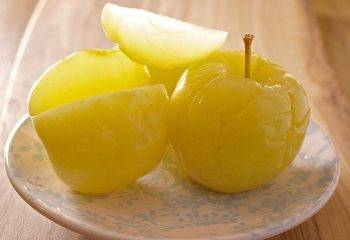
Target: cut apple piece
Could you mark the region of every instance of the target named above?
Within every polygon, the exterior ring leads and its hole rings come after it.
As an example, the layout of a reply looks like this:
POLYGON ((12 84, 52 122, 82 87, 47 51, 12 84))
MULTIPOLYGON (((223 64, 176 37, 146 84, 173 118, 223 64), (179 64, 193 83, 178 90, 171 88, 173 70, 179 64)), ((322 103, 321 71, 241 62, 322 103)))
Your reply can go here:
POLYGON ((29 99, 28 106, 30 115, 34 116, 40 113, 64 104, 66 104, 89 97, 119 90, 147 85, 150 83, 150 76, 148 71, 145 66, 141 65, 130 60, 123 52, 118 49, 111 49, 107 50, 88 50, 75 53, 55 64, 44 73, 32 89, 29 99))
POLYGON ((168 101, 166 91, 163 85, 152 85, 139 88, 124 90, 93 97, 61 106, 32 117, 36 130, 46 148, 56 174, 72 189, 81 192, 90 194, 105 193, 122 187, 152 170, 159 163, 168 144, 168 138, 166 128, 166 108, 168 101))
POLYGON ((206 57, 222 46, 225 41, 228 32, 206 28, 172 18, 152 13, 144 10, 131 8, 122 7, 112 4, 106 4, 103 9, 101 17, 101 22, 107 36, 115 43, 119 44, 120 48, 134 61, 150 66, 161 68, 170 68, 181 67, 206 57))

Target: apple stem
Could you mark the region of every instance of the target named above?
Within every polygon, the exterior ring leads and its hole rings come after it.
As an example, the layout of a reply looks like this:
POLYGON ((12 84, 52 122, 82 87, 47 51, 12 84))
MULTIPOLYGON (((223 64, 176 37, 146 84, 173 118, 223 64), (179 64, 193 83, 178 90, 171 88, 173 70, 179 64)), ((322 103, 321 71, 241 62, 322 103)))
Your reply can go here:
POLYGON ((254 35, 250 33, 248 34, 244 34, 242 38, 244 42, 245 48, 245 78, 250 78, 251 73, 250 69, 251 71, 250 61, 251 63, 251 47, 254 36, 254 35))

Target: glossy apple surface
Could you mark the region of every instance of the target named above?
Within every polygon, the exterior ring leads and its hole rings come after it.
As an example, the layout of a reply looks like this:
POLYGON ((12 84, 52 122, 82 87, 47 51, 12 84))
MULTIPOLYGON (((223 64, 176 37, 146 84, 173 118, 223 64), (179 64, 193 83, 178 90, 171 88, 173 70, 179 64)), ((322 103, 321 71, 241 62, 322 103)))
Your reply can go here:
POLYGON ((86 194, 99 194, 121 188, 149 172, 159 163, 168 144, 166 108, 168 104, 166 89, 163 85, 156 85, 142 86, 149 83, 150 78, 147 69, 143 66, 133 62, 118 50, 94 50, 74 54, 64 60, 57 63, 42 76, 32 90, 32 94, 29 98, 29 111, 37 133, 46 149, 55 171, 62 181, 72 189, 86 194))
POLYGON ((61 105, 69 103, 89 97, 124 89, 143 86, 150 84, 150 77, 149 73, 144 65, 138 64, 130 60, 123 52, 118 49, 93 49, 74 53, 56 63, 45 72, 35 84, 31 91, 28 101, 28 108, 30 115, 35 115, 61 105))
POLYGON ((236 52, 217 52, 208 58, 192 65, 182 77, 171 99, 170 107, 171 111, 170 126, 172 144, 178 153, 188 175, 196 181, 214 190, 222 192, 239 192, 255 188, 271 181, 289 165, 300 149, 309 123, 310 111, 306 95, 301 85, 289 74, 282 68, 267 60, 256 55, 251 56, 251 78, 244 78, 244 52, 236 52))

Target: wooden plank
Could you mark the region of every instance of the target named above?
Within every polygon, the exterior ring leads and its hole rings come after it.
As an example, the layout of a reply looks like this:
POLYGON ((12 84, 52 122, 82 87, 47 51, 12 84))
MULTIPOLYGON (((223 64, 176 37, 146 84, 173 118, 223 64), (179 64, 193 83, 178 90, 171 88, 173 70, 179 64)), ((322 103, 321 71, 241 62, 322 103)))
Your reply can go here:
MULTIPOLYGON (((350 173, 349 164, 345 159, 350 157, 350 142, 348 138, 350 131, 348 124, 350 116, 346 94, 339 81, 335 81, 336 76, 327 61, 322 42, 322 36, 318 30, 310 5, 301 0, 295 1, 291 0, 281 1, 272 0, 262 1, 231 1, 227 0, 217 1, 202 1, 198 0, 190 1, 155 1, 114 1, 125 6, 140 7, 210 27, 215 27, 229 31, 230 35, 225 48, 238 48, 242 46, 240 38, 241 34, 247 32, 252 32, 256 35, 254 45, 255 51, 279 63, 284 66, 303 83, 311 100, 314 113, 321 116, 337 143, 338 148, 344 157, 341 180, 335 194, 327 205, 317 215, 301 225, 272 239, 346 239, 350 234, 350 190, 348 185, 350 173)), ((49 0, 45 3, 41 1, 42 9, 38 14, 32 33, 23 51, 23 57, 18 66, 18 71, 11 84, 9 98, 4 100, 6 105, 6 116, 1 123, 2 129, 2 134, 6 135, 17 119, 26 112, 25 100, 32 84, 44 70, 54 62, 72 52, 83 48, 108 47, 113 45, 104 37, 99 21, 99 17, 104 1, 93 0, 89 1, 78 0, 74 1, 66 0, 57 1, 49 0)), ((60 227, 41 216, 24 204, 4 179, 4 173, 0 171, 0 239, 88 239, 60 227)))
MULTIPOLYGON (((9 116, 10 112, 17 107, 16 103, 11 100, 11 87, 18 83, 15 77, 17 66, 18 68, 24 53, 27 46, 27 42, 30 38, 32 30, 36 22, 36 17, 41 13, 41 6, 45 3, 37 4, 37 0, 28 0, 24 1, 18 0, 2 0, 0 6, 0 42, 1 46, 0 57, 0 150, 2 154, 4 142, 10 128, 14 123, 17 116, 9 116), (4 111, 7 107, 11 111, 4 111)), ((80 235, 68 231, 44 218, 24 203, 14 191, 7 179, 4 167, 0 167, 0 240, 25 239, 74 239, 70 236, 76 236, 76 239, 81 239, 80 235)), ((25 96, 22 96, 18 101, 25 102, 25 96)), ((3 159, 1 154, 0 162, 3 166, 3 159)))
POLYGON ((8 83, 9 82, 11 69, 15 60, 17 50, 27 24, 37 0, 30 0, 23 2, 19 0, 3 0, 0 5, 0 42, 1 46, 0 57, 0 114, 3 107, 4 102, 8 83))
POLYGON ((350 201, 350 189, 348 183, 350 179, 349 158, 350 160, 350 143, 349 139, 350 129, 349 122, 350 118, 349 97, 349 79, 348 75, 350 72, 348 67, 349 61, 348 57, 350 52, 350 23, 349 19, 350 3, 344 0, 338 0, 330 2, 323 0, 320 1, 312 0, 305 4, 307 24, 304 31, 304 60, 307 64, 304 70, 308 75, 315 90, 311 92, 308 91, 310 97, 314 104, 313 112, 317 111, 322 118, 321 121, 325 124, 335 141, 342 160, 341 178, 335 193, 326 206, 310 220, 289 232, 273 239, 320 239, 348 239, 350 235, 350 201), (288 234, 297 230, 301 229, 301 235, 290 237, 288 234), (309 231, 313 228, 305 226, 312 220, 314 223, 314 230, 311 236, 309 231))

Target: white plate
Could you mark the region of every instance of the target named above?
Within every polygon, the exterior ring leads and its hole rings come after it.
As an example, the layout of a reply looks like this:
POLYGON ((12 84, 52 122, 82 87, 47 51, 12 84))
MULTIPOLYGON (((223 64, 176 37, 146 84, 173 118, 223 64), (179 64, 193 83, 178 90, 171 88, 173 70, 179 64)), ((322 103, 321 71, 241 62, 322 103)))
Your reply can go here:
POLYGON ((340 162, 332 143, 326 132, 312 120, 301 152, 288 169, 270 184, 255 190, 239 194, 222 194, 208 190, 186 179, 174 163, 175 154, 169 149, 162 164, 153 172, 125 190, 99 196, 83 196, 70 191, 57 177, 52 169, 44 148, 37 136, 30 120, 25 116, 14 129, 8 140, 5 152, 7 173, 10 180, 15 189, 26 202, 43 215, 61 225, 74 231, 96 237, 111 239, 216 239, 259 239, 269 237, 287 230, 301 223, 317 212, 327 201, 335 190, 340 174, 340 162))

